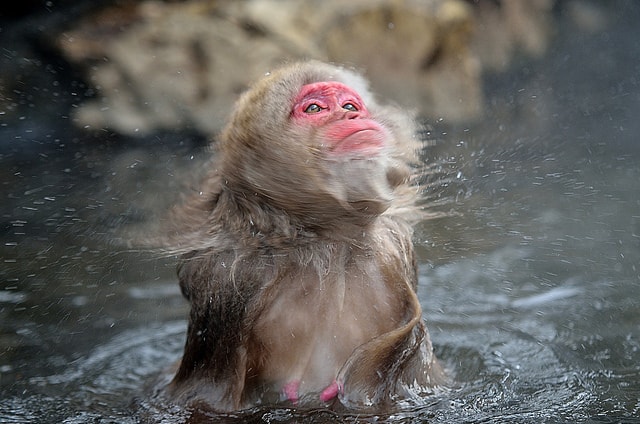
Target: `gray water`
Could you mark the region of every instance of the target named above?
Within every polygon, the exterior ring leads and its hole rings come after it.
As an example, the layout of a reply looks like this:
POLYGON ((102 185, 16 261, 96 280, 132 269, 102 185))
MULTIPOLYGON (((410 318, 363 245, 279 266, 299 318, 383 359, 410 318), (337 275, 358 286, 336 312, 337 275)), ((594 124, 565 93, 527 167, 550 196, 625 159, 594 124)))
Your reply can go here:
MULTIPOLYGON (((640 97, 640 4, 616 1, 608 28, 592 34, 562 25, 549 53, 542 59, 524 59, 508 73, 487 76, 487 114, 484 122, 460 128, 436 122, 430 136, 439 143, 427 153, 430 160, 445 160, 456 177, 447 190, 455 200, 442 207, 453 214, 423 223, 415 234, 421 263, 419 296, 437 353, 458 382, 454 388, 426 399, 424 406, 381 417, 338 416, 326 410, 298 411, 286 408, 264 408, 223 416, 202 416, 202 420, 233 422, 342 422, 369 421, 456 423, 461 422, 538 423, 543 422, 640 423, 640 97)), ((0 224, 0 422, 84 423, 185 422, 185 411, 159 407, 148 401, 148 387, 181 357, 188 309, 177 288, 174 258, 159 259, 148 253, 127 251, 113 239, 121 227, 139 228, 172 200, 179 188, 178 180, 204 155, 199 145, 172 134, 135 142, 110 135, 87 136, 69 127, 53 129, 51 115, 43 116, 25 100, 28 119, 13 126, 0 125, 0 224)))

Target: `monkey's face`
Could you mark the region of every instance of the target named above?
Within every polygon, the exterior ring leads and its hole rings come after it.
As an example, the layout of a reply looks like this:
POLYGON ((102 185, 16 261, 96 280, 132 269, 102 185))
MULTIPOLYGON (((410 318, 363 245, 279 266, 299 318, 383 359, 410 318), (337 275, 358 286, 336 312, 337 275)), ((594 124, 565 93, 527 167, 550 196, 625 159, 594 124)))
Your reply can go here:
POLYGON ((392 200, 392 190, 398 182, 389 178, 388 172, 392 167, 389 158, 391 147, 393 143, 393 135, 384 125, 373 118, 361 96, 354 90, 341 82, 331 81, 324 81, 303 85, 295 98, 289 120, 290 129, 296 133, 296 139, 304 141, 305 148, 315 156, 309 162, 314 164, 318 178, 317 192, 324 191, 332 196, 345 210, 363 213, 374 216, 384 211, 392 200))
POLYGON ((311 64, 301 68, 286 69, 269 77, 241 98, 234 116, 223 137, 223 153, 228 156, 227 174, 235 176, 245 191, 253 191, 265 197, 269 202, 293 215, 320 223, 350 218, 369 219, 385 211, 393 200, 395 187, 408 181, 409 173, 404 152, 398 153, 399 139, 407 135, 398 129, 406 125, 395 116, 380 118, 380 111, 386 110, 376 105, 366 89, 366 82, 358 75, 346 70, 322 64, 317 66, 311 64), (353 86, 366 91, 360 94, 353 86))
POLYGON ((349 87, 339 82, 318 82, 303 86, 295 101, 291 115, 292 125, 301 129, 308 128, 312 144, 326 155, 327 159, 342 160, 357 158, 365 159, 375 157, 381 154, 390 138, 389 131, 372 118, 359 94, 349 87))

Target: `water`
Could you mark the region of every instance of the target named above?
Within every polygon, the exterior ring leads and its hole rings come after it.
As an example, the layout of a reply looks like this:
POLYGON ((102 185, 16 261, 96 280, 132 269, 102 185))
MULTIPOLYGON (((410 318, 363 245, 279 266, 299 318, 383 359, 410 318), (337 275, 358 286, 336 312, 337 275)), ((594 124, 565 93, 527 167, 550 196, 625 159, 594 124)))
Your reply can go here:
MULTIPOLYGON (((424 223, 417 231, 421 264, 419 295, 437 352, 459 384, 455 388, 425 400, 424 406, 385 417, 338 416, 327 410, 297 411, 285 408, 263 408, 225 416, 194 418, 228 422, 354 422, 359 421, 536 423, 543 422, 640 423, 640 119, 640 27, 640 5, 618 2, 606 31, 588 34, 566 24, 545 59, 524 61, 511 73, 487 77, 488 116, 484 122, 463 128, 436 126, 432 134, 441 142, 430 154, 451 159, 463 178, 456 203, 450 205, 458 214, 424 223)), ((152 404, 145 396, 148 387, 181 357, 188 307, 178 291, 172 258, 158 260, 149 254, 127 251, 112 241, 115 228, 139 228, 179 190, 175 176, 187 173, 202 155, 197 142, 180 142, 180 135, 166 135, 144 140, 122 140, 111 134, 88 139, 67 126, 53 130, 32 111, 32 124, 2 129, 0 271, 0 422, 86 423, 185 422, 185 412, 152 404)))

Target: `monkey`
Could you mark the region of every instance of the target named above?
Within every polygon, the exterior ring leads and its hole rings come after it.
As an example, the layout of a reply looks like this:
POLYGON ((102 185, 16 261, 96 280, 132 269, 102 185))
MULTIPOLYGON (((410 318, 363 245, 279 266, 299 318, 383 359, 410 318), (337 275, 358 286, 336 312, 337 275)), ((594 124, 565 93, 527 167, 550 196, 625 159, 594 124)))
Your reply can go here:
POLYGON ((400 400, 415 399, 446 383, 447 375, 435 356, 417 296, 417 261, 413 246, 413 226, 421 217, 417 154, 420 144, 412 115, 398 107, 379 104, 361 73, 343 66, 311 60, 287 64, 258 80, 238 99, 227 124, 213 143, 214 159, 195 195, 176 209, 170 232, 170 252, 179 255, 178 274, 180 287, 191 308, 183 356, 166 392, 176 401, 191 405, 202 405, 217 411, 235 411, 259 405, 283 404, 360 410, 390 408, 400 400))

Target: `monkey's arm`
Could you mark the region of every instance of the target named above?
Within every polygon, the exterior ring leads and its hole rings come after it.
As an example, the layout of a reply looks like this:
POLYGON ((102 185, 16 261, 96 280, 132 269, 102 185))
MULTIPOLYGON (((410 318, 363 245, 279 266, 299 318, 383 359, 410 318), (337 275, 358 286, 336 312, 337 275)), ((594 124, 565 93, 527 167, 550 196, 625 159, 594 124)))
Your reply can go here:
POLYGON ((208 255, 201 252, 194 253, 183 257, 178 269, 179 280, 183 293, 191 304, 190 320, 183 358, 172 384, 178 396, 201 399, 217 405, 223 409, 236 409, 240 407, 245 381, 247 358, 246 349, 241 338, 243 331, 243 318, 246 310, 245 304, 230 292, 229 284, 223 281, 214 270, 220 268, 219 263, 227 259, 224 254, 208 255))

